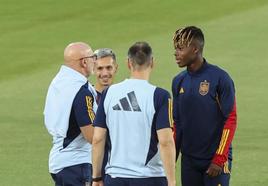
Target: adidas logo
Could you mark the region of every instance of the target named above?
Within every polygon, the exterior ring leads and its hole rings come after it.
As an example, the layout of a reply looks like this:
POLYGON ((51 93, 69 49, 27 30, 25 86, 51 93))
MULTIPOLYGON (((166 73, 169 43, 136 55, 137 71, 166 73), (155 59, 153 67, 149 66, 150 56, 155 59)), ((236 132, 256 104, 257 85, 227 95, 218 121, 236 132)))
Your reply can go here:
POLYGON ((131 111, 133 110, 135 112, 141 112, 140 106, 139 105, 134 91, 127 93, 127 97, 123 97, 123 98, 119 100, 120 104, 117 104, 112 107, 113 109, 114 110, 119 111, 123 109, 123 111, 131 111), (127 98, 128 96, 128 100, 127 98), (120 106, 121 104, 121 108, 120 106))

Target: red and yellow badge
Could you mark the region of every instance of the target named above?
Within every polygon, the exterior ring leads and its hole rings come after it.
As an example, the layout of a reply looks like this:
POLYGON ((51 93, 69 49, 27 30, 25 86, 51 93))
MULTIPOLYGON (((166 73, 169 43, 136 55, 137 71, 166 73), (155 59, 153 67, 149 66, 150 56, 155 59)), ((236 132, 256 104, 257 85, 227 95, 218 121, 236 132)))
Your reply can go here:
POLYGON ((209 81, 208 83, 206 79, 205 81, 201 82, 200 81, 199 93, 203 96, 205 96, 209 91, 209 81))

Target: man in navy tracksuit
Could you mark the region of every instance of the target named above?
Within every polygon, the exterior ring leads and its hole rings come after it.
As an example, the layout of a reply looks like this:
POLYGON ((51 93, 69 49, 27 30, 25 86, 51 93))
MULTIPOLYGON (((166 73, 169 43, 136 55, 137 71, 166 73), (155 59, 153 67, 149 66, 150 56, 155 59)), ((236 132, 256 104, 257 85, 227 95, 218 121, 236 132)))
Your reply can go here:
POLYGON ((189 27, 181 28, 176 31, 173 40, 174 42, 176 63, 181 67, 187 67, 187 69, 179 74, 174 78, 172 84, 173 100, 173 114, 175 126, 175 135, 177 156, 182 152, 181 171, 182 186, 229 186, 232 153, 231 144, 237 124, 236 113, 235 90, 233 81, 225 71, 216 66, 210 64, 204 59, 202 54, 204 45, 204 36, 202 32, 199 28, 190 25, 189 27))

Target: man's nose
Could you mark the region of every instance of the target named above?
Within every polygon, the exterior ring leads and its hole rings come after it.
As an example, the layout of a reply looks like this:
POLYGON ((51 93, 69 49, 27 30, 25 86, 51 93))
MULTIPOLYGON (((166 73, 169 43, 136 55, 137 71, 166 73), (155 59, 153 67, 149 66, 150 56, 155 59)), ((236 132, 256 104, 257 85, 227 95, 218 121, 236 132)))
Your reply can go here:
POLYGON ((103 75, 108 75, 109 73, 108 69, 104 68, 102 72, 103 75))

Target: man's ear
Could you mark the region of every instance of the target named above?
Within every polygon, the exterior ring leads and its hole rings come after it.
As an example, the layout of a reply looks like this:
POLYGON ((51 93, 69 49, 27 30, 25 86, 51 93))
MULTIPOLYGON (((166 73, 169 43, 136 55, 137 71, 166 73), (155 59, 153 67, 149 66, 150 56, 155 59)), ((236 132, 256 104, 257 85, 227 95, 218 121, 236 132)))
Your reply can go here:
POLYGON ((94 62, 92 71, 95 73, 96 71, 96 66, 97 66, 95 62, 94 62))
POLYGON ((115 64, 115 73, 116 73, 118 68, 118 64, 116 62, 115 64))
POLYGON ((193 53, 196 54, 200 51, 200 48, 195 45, 193 47, 193 53))
POLYGON ((130 71, 132 67, 132 63, 130 59, 128 58, 127 60, 128 68, 130 71))
POLYGON ((194 54, 200 53, 201 52, 202 54, 202 44, 201 46, 200 42, 196 41, 193 41, 191 47, 192 45, 192 50, 194 54))
POLYGON ((154 64, 154 58, 152 56, 151 60, 151 64, 150 65, 153 70, 154 64))
POLYGON ((79 60, 79 63, 81 67, 85 68, 87 65, 85 57, 84 59, 79 60))

